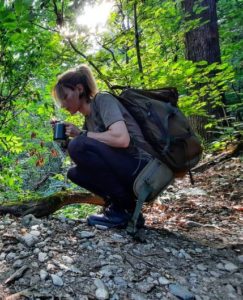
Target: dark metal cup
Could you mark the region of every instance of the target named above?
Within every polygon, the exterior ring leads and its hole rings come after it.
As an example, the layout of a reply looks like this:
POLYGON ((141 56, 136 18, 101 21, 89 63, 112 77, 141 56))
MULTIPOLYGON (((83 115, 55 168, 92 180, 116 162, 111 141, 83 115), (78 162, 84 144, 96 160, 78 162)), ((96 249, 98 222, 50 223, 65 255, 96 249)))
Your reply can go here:
POLYGON ((54 126, 54 135, 53 139, 56 140, 63 141, 67 140, 67 136, 65 132, 65 124, 63 123, 56 123, 54 126))

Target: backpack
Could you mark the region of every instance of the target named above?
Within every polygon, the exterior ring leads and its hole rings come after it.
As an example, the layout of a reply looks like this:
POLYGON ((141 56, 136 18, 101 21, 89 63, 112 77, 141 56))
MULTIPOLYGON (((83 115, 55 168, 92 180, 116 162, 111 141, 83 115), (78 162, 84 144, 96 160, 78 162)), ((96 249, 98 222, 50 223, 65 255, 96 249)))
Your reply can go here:
POLYGON ((150 144, 155 151, 157 155, 156 157, 170 167, 174 173, 189 171, 193 167, 199 162, 202 152, 201 143, 191 128, 187 119, 177 106, 178 98, 177 88, 166 88, 146 90, 132 88, 128 88, 122 91, 119 96, 111 94, 118 99, 134 118, 142 130, 145 140, 150 144))

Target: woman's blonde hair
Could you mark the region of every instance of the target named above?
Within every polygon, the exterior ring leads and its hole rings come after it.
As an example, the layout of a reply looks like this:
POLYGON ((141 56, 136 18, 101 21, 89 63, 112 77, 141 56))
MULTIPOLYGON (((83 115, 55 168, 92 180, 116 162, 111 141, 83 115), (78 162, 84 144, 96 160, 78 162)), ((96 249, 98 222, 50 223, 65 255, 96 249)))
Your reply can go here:
POLYGON ((95 79, 90 69, 87 65, 83 64, 77 68, 71 69, 65 72, 58 77, 58 81, 54 87, 52 91, 52 94, 57 102, 61 101, 65 99, 66 95, 64 88, 64 87, 69 88, 73 91, 78 84, 82 84, 84 88, 84 92, 83 94, 89 98, 90 98, 94 97, 97 93, 98 91, 95 79))

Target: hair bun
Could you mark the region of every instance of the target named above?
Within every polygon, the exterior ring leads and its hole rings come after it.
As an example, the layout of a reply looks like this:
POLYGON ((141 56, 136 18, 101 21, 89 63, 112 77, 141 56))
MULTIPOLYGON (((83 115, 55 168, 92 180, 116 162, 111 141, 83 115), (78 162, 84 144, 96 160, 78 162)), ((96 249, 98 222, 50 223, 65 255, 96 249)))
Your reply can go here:
POLYGON ((75 71, 81 73, 86 72, 90 72, 90 69, 87 65, 83 64, 78 66, 75 68, 75 71))
POLYGON ((58 81, 55 87, 54 88, 54 94, 56 94, 55 98, 60 98, 60 99, 64 98, 64 94, 62 85, 69 88, 74 89, 77 85, 78 84, 82 84, 84 87, 85 92, 88 97, 94 97, 98 91, 96 84, 96 82, 94 78, 90 68, 86 64, 82 64, 82 65, 76 67, 65 72, 60 76, 59 75, 58 81))

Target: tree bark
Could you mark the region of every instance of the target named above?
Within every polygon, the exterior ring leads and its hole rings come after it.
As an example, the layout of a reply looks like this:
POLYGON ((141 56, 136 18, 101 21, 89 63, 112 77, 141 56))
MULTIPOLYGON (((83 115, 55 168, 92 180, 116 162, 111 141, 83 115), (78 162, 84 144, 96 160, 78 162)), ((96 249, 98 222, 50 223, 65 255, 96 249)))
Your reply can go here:
POLYGON ((11 203, 7 202, 7 203, 0 206, 0 215, 9 213, 16 216, 23 216, 28 214, 32 214, 36 217, 43 217, 52 214, 61 208, 67 205, 74 204, 89 204, 105 206, 105 201, 98 196, 89 193, 67 192, 61 192, 50 196, 39 199, 34 199, 30 201, 19 202, 11 203))
MULTIPOLYGON (((185 12, 188 16, 185 18, 188 20, 192 20, 200 18, 201 22, 200 26, 192 30, 191 30, 185 34, 185 53, 186 59, 193 61, 193 62, 206 61, 210 64, 216 62, 221 63, 221 58, 219 40, 219 35, 217 21, 216 0, 202 0, 200 3, 203 10, 200 14, 196 14, 195 9, 194 11, 196 1, 192 0, 184 0, 183 3, 185 12)), ((208 122, 208 117, 194 116, 191 119, 191 124, 193 129, 204 138, 208 140, 212 139, 213 135, 205 130, 204 127, 208 122)), ((222 107, 212 108, 212 107, 206 96, 200 100, 204 101, 206 100, 208 104, 206 108, 209 115, 214 115, 217 119, 225 116, 222 107)), ((200 88, 203 86, 201 84, 196 88, 200 88)), ((208 76, 213 76, 216 74, 213 73, 208 76)), ((224 98, 222 94, 222 102, 224 102, 224 98)))
POLYGON ((189 14, 188 19, 192 20, 194 19, 201 18, 202 25, 186 33, 185 37, 186 55, 186 59, 196 62, 203 60, 207 61, 208 63, 221 62, 220 48, 219 43, 219 37, 217 21, 216 0, 205 0, 201 1, 201 5, 204 9, 199 15, 194 12, 193 7, 196 1, 192 0, 184 0, 184 4, 185 12, 189 14))
POLYGON ((140 75, 142 85, 144 85, 143 70, 141 55, 140 48, 140 41, 138 25, 137 8, 137 3, 136 0, 133 6, 134 14, 134 30, 135 44, 137 57, 138 67, 140 75))

